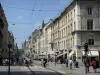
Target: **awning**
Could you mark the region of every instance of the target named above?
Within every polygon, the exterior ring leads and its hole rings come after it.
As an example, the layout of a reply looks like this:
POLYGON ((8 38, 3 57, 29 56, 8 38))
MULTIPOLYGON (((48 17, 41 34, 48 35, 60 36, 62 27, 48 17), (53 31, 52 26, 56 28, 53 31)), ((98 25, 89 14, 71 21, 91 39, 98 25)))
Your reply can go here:
POLYGON ((76 51, 71 51, 71 53, 67 56, 70 57, 74 54, 74 52, 76 51))
POLYGON ((58 57, 59 57, 67 53, 68 52, 64 52, 64 53, 57 56, 58 57))
MULTIPOLYGON (((97 51, 89 51, 88 54, 88 56, 99 56, 99 52, 97 51)), ((85 55, 85 52, 83 50, 83 55, 85 55)))

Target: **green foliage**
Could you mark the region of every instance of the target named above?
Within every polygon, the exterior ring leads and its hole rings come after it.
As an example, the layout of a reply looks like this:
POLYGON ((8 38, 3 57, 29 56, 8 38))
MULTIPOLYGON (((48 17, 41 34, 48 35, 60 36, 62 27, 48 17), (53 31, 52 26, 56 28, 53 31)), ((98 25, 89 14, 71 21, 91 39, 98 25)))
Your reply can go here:
POLYGON ((21 55, 24 54, 24 49, 20 49, 19 52, 21 55))

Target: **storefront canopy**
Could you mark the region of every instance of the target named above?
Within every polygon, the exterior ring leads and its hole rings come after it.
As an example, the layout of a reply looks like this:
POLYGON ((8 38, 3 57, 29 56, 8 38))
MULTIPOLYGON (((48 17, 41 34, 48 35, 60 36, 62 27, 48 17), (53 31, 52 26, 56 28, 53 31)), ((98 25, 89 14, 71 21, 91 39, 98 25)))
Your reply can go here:
MULTIPOLYGON (((88 54, 88 56, 99 56, 99 52, 97 51, 89 51, 88 54)), ((85 55, 85 52, 83 50, 83 55, 85 55)))
POLYGON ((68 52, 64 52, 64 53, 57 56, 58 57, 59 57, 66 54, 68 52))

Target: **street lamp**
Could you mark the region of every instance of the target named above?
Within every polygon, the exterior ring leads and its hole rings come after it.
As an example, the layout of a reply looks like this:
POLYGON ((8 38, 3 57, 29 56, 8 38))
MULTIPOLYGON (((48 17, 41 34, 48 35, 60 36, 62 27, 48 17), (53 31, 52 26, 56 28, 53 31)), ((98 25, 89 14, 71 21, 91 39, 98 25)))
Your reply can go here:
POLYGON ((8 45, 9 51, 9 62, 8 71, 8 75, 10 75, 10 48, 12 48, 12 44, 10 44, 10 41, 8 45))

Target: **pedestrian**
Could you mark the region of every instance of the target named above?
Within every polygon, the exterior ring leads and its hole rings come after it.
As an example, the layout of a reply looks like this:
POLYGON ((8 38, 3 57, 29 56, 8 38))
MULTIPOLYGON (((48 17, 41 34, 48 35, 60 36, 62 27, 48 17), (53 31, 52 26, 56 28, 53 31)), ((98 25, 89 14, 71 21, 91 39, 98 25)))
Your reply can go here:
POLYGON ((72 68, 72 64, 73 62, 70 58, 69 63, 69 67, 71 71, 72 68))
POLYGON ((75 67, 78 68, 79 68, 78 61, 75 62, 75 67))
POLYGON ((96 62, 95 58, 92 62, 92 67, 95 73, 96 73, 96 62))
POLYGON ((86 73, 91 71, 89 71, 90 63, 89 58, 87 56, 84 60, 85 70, 86 73))
POLYGON ((51 58, 51 64, 53 62, 53 58, 51 58))
POLYGON ((43 60, 43 66, 46 67, 47 61, 47 59, 45 57, 43 60))
POLYGON ((96 61, 96 68, 97 70, 95 71, 99 72, 99 62, 97 58, 96 61))
POLYGON ((67 57, 65 61, 66 67, 68 67, 68 61, 67 57))

